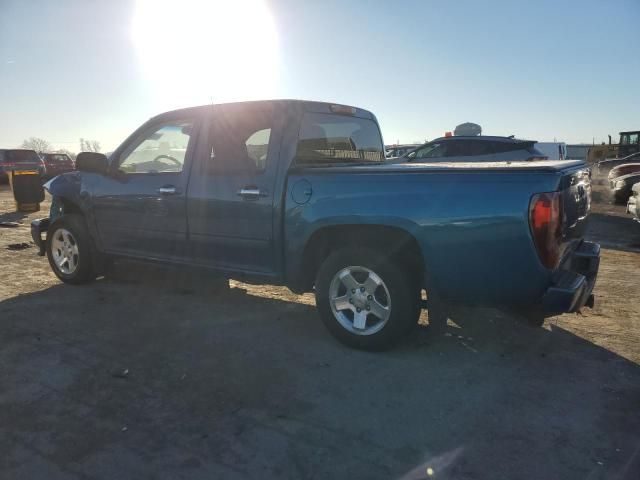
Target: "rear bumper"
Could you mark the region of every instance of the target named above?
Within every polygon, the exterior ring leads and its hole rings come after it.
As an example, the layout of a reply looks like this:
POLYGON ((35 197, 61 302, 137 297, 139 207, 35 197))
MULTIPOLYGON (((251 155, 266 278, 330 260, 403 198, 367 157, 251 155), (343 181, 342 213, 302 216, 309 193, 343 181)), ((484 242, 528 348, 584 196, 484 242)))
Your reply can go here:
POLYGON ((34 242, 38 248, 38 255, 44 256, 46 248, 46 233, 48 229, 50 222, 49 218, 43 218, 31 221, 31 235, 34 242))
POLYGON ((554 274, 552 286, 548 288, 542 299, 543 309, 545 316, 552 316, 564 313, 579 311, 584 306, 593 307, 594 299, 592 292, 596 281, 600 262, 600 244, 584 241, 580 245, 565 262, 562 267, 554 274))

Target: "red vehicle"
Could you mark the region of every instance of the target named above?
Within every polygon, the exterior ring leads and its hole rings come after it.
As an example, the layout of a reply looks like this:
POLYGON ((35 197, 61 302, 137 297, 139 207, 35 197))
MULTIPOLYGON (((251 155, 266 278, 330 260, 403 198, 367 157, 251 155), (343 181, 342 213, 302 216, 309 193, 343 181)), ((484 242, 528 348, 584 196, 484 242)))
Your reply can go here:
POLYGON ((40 155, 45 163, 46 171, 45 177, 51 178, 64 173, 75 170, 75 163, 67 154, 53 153, 44 153, 40 155))

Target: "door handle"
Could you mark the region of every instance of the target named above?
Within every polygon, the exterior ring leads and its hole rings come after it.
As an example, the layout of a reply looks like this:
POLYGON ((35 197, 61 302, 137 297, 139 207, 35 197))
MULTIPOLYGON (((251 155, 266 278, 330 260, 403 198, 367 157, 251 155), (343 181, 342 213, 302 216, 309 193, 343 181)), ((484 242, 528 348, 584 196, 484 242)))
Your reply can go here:
POLYGON ((265 191, 263 191, 256 187, 251 186, 249 187, 244 187, 238 190, 237 194, 245 199, 257 199, 261 197, 265 197, 269 194, 265 191))
POLYGON ((173 195, 177 193, 179 193, 178 192, 175 186, 167 185, 160 187, 157 191, 159 194, 164 195, 173 195))

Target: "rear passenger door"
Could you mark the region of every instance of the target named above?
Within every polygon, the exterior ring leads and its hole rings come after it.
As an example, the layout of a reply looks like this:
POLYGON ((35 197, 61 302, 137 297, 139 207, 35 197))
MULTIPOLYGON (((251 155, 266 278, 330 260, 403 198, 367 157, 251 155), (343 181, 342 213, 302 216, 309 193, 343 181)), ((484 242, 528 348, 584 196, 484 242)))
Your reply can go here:
POLYGON ((188 193, 189 250, 193 261, 224 269, 272 275, 275 271, 275 261, 273 235, 273 219, 274 187, 278 164, 279 129, 274 123, 273 104, 255 104, 234 104, 217 106, 212 109, 208 129, 208 149, 194 169, 189 182, 188 193))

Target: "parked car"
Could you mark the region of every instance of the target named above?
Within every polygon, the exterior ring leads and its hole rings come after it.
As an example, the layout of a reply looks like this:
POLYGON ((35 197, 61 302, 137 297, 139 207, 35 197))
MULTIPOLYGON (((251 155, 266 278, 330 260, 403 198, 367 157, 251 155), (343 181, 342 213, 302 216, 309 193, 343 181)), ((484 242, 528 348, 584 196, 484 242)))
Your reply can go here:
POLYGON ((630 173, 610 180, 610 187, 614 202, 619 203, 626 203, 632 192, 632 188, 635 183, 640 182, 640 172, 630 173))
POLYGON ((32 170, 37 171, 43 176, 46 172, 46 168, 44 163, 42 160, 34 150, 20 149, 0 149, 0 181, 7 181, 9 172, 16 170, 32 170))
POLYGON ((75 163, 67 154, 53 153, 44 153, 40 155, 44 162, 46 169, 46 177, 51 178, 60 174, 75 170, 75 163))
POLYGON ((480 162, 545 160, 548 158, 534 147, 536 141, 520 140, 508 137, 488 136, 454 136, 438 138, 404 155, 398 160, 412 162, 480 162))
POLYGON ((634 163, 640 161, 640 151, 639 153, 635 153, 619 158, 608 158, 597 162, 596 166, 596 170, 599 175, 603 175, 608 174, 611 169, 625 164, 634 163))
POLYGON ((227 277, 288 286, 294 293, 314 292, 321 319, 335 338, 354 347, 373 350, 389 347, 417 323, 422 305, 421 292, 427 289, 431 323, 442 326, 450 302, 513 307, 538 325, 547 317, 593 305, 592 289, 598 272, 600 246, 582 239, 590 206, 590 181, 585 164, 579 161, 505 162, 486 164, 393 164, 385 162, 383 142, 375 115, 363 109, 326 103, 282 100, 223 104, 172 111, 151 119, 130 136, 109 158, 97 153, 81 153, 77 158, 77 171, 61 175, 45 184, 53 198, 50 218, 32 222, 32 237, 48 257, 53 272, 65 283, 76 284, 92 281, 110 258, 121 257, 207 267, 227 277))
POLYGON ((633 173, 640 171, 640 163, 631 163, 629 164, 623 164, 613 168, 609 171, 608 176, 608 180, 610 181, 618 177, 633 173))
POLYGON ((627 213, 634 215, 634 220, 640 223, 640 181, 634 184, 632 188, 632 193, 629 198, 627 204, 627 213))
POLYGON ((400 157, 421 146, 420 144, 409 144, 405 145, 397 145, 389 146, 385 147, 385 155, 387 159, 391 159, 400 157))

